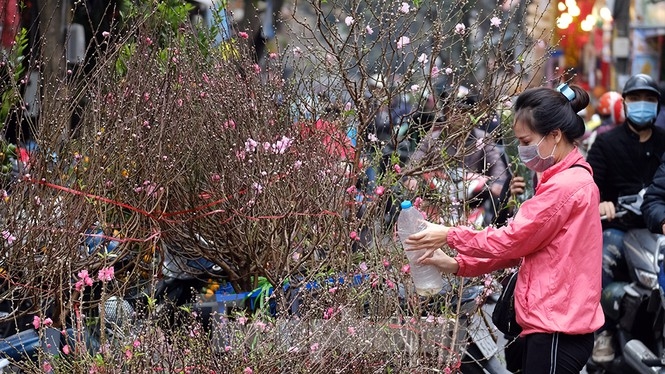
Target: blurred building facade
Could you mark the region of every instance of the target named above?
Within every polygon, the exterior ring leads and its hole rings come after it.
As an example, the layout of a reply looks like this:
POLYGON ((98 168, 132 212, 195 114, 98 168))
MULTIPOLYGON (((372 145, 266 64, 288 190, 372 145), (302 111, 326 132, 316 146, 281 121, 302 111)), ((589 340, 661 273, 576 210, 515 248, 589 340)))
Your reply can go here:
POLYGON ((665 82, 665 67, 662 62, 665 54, 665 1, 659 0, 532 0, 527 7, 527 28, 532 27, 538 30, 552 30, 547 40, 554 51, 548 64, 561 71, 565 70, 575 75, 575 79, 598 97, 605 91, 614 90, 619 91, 627 79, 632 75, 638 73, 648 74, 661 82, 665 82))

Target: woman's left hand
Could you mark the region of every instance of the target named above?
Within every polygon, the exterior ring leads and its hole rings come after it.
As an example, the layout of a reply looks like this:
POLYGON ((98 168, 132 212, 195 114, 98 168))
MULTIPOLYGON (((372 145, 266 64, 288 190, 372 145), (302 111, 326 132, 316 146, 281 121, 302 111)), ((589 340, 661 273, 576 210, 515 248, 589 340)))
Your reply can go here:
POLYGON ((433 252, 447 244, 447 236, 450 228, 442 225, 440 225, 425 221, 426 227, 425 229, 408 237, 404 244, 408 247, 407 250, 428 250, 421 258, 431 256, 433 252))

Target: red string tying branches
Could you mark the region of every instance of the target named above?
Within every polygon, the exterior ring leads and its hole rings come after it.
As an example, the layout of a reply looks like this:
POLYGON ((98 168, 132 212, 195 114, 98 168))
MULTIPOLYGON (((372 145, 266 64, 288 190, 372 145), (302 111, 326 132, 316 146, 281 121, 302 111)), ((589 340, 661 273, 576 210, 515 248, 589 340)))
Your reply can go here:
MULTIPOLYGON (((162 212, 157 215, 123 202, 67 187, 48 182, 45 179, 37 180, 29 178, 30 182, 76 195, 115 205, 132 211, 154 220, 174 224, 184 223, 216 214, 227 213, 227 210, 218 209, 203 213, 184 220, 175 220, 166 218, 202 211, 207 208, 210 208, 230 200, 231 195, 187 210, 171 212, 162 212)), ((339 213, 327 210, 323 210, 318 213, 296 212, 274 215, 250 216, 244 215, 239 211, 233 211, 233 215, 225 220, 221 221, 220 224, 225 224, 235 217, 240 217, 255 221, 266 219, 282 219, 291 216, 302 216, 317 217, 329 215, 330 216, 339 216, 339 213)), ((120 241, 148 241, 155 237, 155 233, 148 238, 144 239, 118 238, 114 238, 110 236, 102 236, 102 237, 120 241)), ((237 192, 242 195, 248 191, 245 189, 237 192)))

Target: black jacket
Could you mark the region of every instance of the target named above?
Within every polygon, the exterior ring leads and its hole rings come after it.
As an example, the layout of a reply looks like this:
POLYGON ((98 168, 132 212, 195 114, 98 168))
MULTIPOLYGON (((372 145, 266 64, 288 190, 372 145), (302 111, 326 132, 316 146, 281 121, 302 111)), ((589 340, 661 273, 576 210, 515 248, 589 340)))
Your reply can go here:
POLYGON ((654 176, 652 183, 647 189, 644 196, 644 200, 641 208, 644 220, 649 230, 655 233, 662 234, 662 225, 665 221, 665 155, 664 155, 660 166, 654 176))
MULTIPOLYGON (((587 160, 593 169, 594 179, 599 189, 602 201, 611 201, 616 204, 619 197, 638 193, 642 189, 648 187, 661 163, 661 158, 665 152, 665 130, 654 127, 651 137, 644 143, 639 143, 639 136, 630 130, 626 123, 598 136, 588 153, 587 160)), ((640 216, 629 214, 622 218, 603 223, 603 228, 617 228, 623 230, 646 227, 644 221, 640 216)))

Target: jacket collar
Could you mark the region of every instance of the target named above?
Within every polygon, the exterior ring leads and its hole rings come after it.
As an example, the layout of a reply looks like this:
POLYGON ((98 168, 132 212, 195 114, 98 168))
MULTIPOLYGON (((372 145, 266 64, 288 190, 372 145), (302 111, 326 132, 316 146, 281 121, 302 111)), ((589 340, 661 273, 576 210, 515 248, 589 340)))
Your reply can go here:
MULTIPOLYGON (((632 130, 630 126, 626 120, 622 126, 624 130, 631 139, 640 140, 640 135, 632 130)), ((654 130, 652 127, 652 135, 654 130)))

